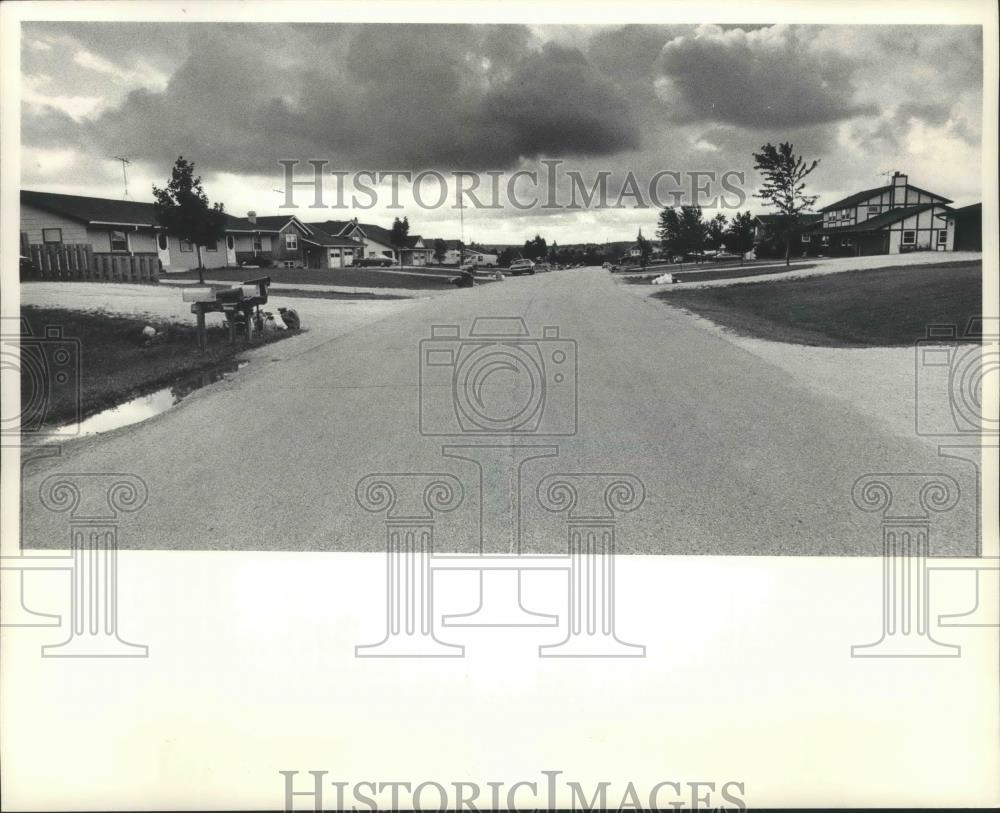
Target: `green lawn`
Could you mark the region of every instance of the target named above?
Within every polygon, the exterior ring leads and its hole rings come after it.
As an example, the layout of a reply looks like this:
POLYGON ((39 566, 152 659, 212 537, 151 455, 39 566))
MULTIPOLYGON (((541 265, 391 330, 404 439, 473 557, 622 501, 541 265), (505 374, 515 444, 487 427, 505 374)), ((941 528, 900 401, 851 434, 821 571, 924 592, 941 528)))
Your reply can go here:
POLYGON ((927 324, 955 323, 962 330, 970 318, 982 313, 982 261, 969 262, 853 271, 802 279, 740 284, 726 287, 659 292, 655 295, 671 305, 697 314, 742 335, 791 343, 831 347, 904 346, 924 337, 927 324))
MULTIPOLYGON (((65 339, 79 339, 79 393, 72 385, 51 387, 45 409, 44 425, 52 427, 75 420, 78 416, 82 418, 180 381, 200 372, 234 360, 248 345, 240 340, 234 347, 228 343, 228 337, 221 327, 208 330, 209 347, 204 354, 198 353, 195 326, 60 309, 26 306, 21 308, 21 316, 28 320, 33 336, 44 336, 46 326, 60 326, 65 339), (145 325, 153 325, 165 337, 145 347, 141 331, 145 325)), ((22 405, 30 398, 33 391, 27 365, 22 364, 22 405)), ((262 335, 266 343, 293 335, 299 331, 280 331, 262 335)))

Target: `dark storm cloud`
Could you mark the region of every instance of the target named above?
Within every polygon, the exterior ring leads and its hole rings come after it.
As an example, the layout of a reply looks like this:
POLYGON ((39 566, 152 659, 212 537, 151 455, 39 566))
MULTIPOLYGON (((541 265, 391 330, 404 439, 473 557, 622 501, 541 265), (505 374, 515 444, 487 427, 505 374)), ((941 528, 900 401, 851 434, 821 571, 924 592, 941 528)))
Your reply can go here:
POLYGON ((195 155, 212 169, 239 172, 273 172, 278 157, 325 158, 345 168, 504 168, 540 155, 605 155, 638 145, 638 132, 614 83, 597 70, 578 49, 534 42, 526 29, 519 26, 254 26, 197 27, 190 33, 186 56, 162 90, 138 89, 84 125, 50 110, 25 123, 25 133, 34 143, 79 146, 82 139, 91 149, 105 152, 123 149, 138 158, 165 161, 181 153, 195 155))
POLYGON ((854 62, 849 58, 833 52, 820 53, 809 48, 809 40, 794 29, 778 26, 751 31, 707 26, 692 35, 678 37, 664 46, 658 62, 663 79, 663 96, 677 115, 693 120, 722 122, 753 128, 780 126, 793 127, 841 120, 861 114, 875 112, 875 106, 856 103, 854 93, 854 62))

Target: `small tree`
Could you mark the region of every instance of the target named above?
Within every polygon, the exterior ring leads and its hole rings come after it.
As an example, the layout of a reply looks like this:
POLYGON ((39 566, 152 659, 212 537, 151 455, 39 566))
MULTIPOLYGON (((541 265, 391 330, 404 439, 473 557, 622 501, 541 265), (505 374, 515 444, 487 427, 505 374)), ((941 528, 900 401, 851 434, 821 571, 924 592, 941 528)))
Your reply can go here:
POLYGON ((735 215, 728 228, 725 236, 727 247, 732 251, 739 253, 741 266, 744 261, 744 255, 753 247, 754 233, 753 217, 748 210, 735 215))
POLYGON ((637 237, 637 243, 640 253, 640 265, 642 269, 645 269, 647 265, 651 250, 650 242, 644 237, 640 227, 637 237))
POLYGON ((399 254, 398 258, 401 265, 402 257, 402 249, 406 247, 409 230, 408 218, 404 216, 402 220, 395 218, 391 228, 390 237, 393 246, 398 250, 399 254))
POLYGON ((792 236, 801 229, 801 214, 811 210, 818 197, 804 194, 805 185, 804 180, 818 165, 819 159, 809 162, 795 154, 791 143, 783 142, 776 147, 769 143, 765 144, 759 153, 754 153, 755 169, 763 174, 764 182, 759 192, 754 194, 767 205, 777 209, 779 216, 778 231, 785 241, 785 258, 786 266, 790 264, 792 236))
POLYGON ((439 238, 435 240, 434 249, 434 254, 433 254, 435 261, 439 264, 443 263, 447 253, 447 243, 442 239, 439 238))
POLYGON ((218 242, 224 235, 225 217, 224 208, 221 203, 210 204, 203 189, 200 176, 194 176, 195 165, 180 156, 173 167, 170 180, 165 188, 153 187, 154 209, 158 223, 166 229, 167 233, 196 246, 199 277, 200 284, 204 282, 202 246, 218 242))

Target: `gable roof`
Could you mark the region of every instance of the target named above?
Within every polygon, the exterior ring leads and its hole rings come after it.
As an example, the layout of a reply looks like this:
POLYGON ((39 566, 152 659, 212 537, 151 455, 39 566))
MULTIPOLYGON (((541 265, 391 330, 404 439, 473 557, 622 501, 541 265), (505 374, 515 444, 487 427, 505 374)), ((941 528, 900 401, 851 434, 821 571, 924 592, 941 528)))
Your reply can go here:
MULTIPOLYGON (((837 209, 848 208, 867 199, 883 194, 892 190, 891 184, 878 187, 862 191, 849 196, 823 207, 818 211, 823 212, 837 209)), ((952 201, 942 196, 917 187, 910 184, 906 184, 906 188, 934 197, 945 203, 951 203, 952 201)))
POLYGON ((908 207, 892 209, 857 224, 838 227, 824 228, 817 228, 812 232, 818 234, 836 234, 874 231, 930 209, 937 207, 944 208, 948 214, 953 211, 940 203, 925 203, 908 207))
POLYGON ((393 247, 391 231, 375 224, 363 223, 356 224, 361 228, 364 234, 369 238, 383 245, 393 247))
POLYGON ((128 225, 154 227, 158 225, 156 220, 154 203, 150 202, 119 200, 25 190, 20 191, 20 200, 22 204, 30 205, 84 224, 95 223, 115 225, 128 225))
POLYGON ((311 233, 311 228, 292 215, 275 215, 271 216, 256 216, 254 223, 247 218, 239 218, 228 216, 226 227, 227 231, 257 232, 278 233, 287 226, 289 222, 294 222, 302 228, 303 232, 307 235, 311 233))
POLYGON ((309 227, 311 232, 308 236, 302 237, 303 241, 315 245, 326 247, 362 247, 362 243, 351 238, 332 234, 325 230, 311 223, 309 227))

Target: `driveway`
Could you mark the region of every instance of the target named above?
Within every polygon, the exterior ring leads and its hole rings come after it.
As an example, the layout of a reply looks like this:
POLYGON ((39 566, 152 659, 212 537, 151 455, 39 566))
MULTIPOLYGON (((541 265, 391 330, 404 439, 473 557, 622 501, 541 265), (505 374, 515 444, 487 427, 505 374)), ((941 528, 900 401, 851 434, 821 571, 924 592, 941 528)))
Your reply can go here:
MULTIPOLYGON (((132 472, 147 480, 151 499, 121 539, 122 546, 161 549, 381 550, 385 533, 380 520, 357 507, 354 486, 369 473, 451 472, 463 482, 467 499, 461 508, 442 518, 435 530, 437 550, 504 552, 564 552, 566 531, 560 517, 537 508, 539 478, 552 472, 619 472, 633 474, 645 485, 645 504, 619 521, 618 550, 623 553, 796 555, 881 554, 879 515, 861 513, 851 503, 852 484, 864 473, 946 472, 957 479, 965 496, 959 508, 935 520, 932 549, 937 554, 974 554, 974 483, 971 466, 938 457, 932 448, 860 409, 808 386, 761 355, 749 352, 670 307, 635 296, 599 268, 534 275, 409 303, 404 308, 335 335, 318 332, 297 346, 294 340, 227 380, 202 390, 161 416, 111 434, 66 444, 61 458, 27 465, 26 546, 64 547, 65 519, 46 515, 33 500, 41 477, 58 470, 132 472), (435 325, 458 325, 464 338, 476 316, 521 317, 535 338, 554 325, 560 336, 538 342, 547 383, 545 408, 568 409, 567 389, 555 382, 549 349, 567 338, 577 342, 577 432, 569 437, 516 438, 515 444, 551 444, 550 455, 484 478, 480 502, 480 471, 455 450, 443 457, 442 444, 470 445, 482 439, 420 435, 420 343, 435 325), (521 521, 509 497, 520 488, 521 521), (490 516, 488 532, 479 533, 479 516, 490 516)), ((424 392, 424 406, 444 421, 455 420, 447 376, 424 392)), ((493 394, 499 402, 524 396, 523 381, 515 377, 493 394)), ((495 453, 508 462, 520 454, 507 448, 495 453)), ((444 339, 440 346, 456 346, 461 340, 444 339)), ((510 437, 492 440, 503 448, 510 437)))

